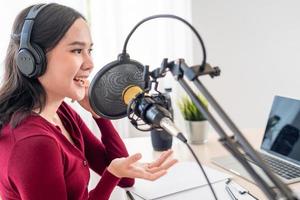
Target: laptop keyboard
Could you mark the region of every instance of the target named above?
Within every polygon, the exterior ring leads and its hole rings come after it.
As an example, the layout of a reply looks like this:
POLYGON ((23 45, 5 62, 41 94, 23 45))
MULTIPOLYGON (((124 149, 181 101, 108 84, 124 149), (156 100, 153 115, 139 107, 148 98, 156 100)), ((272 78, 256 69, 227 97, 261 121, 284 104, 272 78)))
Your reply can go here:
POLYGON ((300 168, 283 161, 280 160, 276 158, 269 156, 265 154, 260 154, 265 162, 268 163, 269 167, 273 170, 272 171, 288 180, 300 177, 300 168))

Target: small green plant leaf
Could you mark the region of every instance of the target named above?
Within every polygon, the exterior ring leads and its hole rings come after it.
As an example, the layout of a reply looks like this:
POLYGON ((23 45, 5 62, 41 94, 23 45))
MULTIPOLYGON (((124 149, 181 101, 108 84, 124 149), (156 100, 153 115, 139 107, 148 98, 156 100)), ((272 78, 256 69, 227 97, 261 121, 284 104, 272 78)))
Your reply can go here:
MULTIPOLYGON (((192 121, 203 121, 207 119, 203 116, 203 115, 197 108, 190 98, 186 96, 185 96, 181 98, 181 99, 178 103, 179 108, 185 120, 192 121)), ((203 97, 199 95, 198 96, 199 100, 203 103, 206 109, 208 109, 208 104, 207 100, 203 97)))

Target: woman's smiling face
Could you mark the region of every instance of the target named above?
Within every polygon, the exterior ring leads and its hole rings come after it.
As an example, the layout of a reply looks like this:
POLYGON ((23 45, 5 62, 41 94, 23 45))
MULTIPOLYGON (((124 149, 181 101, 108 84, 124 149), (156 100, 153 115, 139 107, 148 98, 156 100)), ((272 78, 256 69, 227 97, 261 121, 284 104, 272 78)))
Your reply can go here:
POLYGON ((47 98, 51 98, 53 100, 62 100, 66 97, 76 100, 80 100, 84 98, 85 94, 86 87, 85 83, 90 73, 93 68, 93 62, 91 56, 92 45, 93 45, 91 37, 90 30, 85 20, 81 18, 76 20, 56 46, 46 54, 47 58, 47 68, 45 74, 38 78, 45 90, 47 94, 47 98))

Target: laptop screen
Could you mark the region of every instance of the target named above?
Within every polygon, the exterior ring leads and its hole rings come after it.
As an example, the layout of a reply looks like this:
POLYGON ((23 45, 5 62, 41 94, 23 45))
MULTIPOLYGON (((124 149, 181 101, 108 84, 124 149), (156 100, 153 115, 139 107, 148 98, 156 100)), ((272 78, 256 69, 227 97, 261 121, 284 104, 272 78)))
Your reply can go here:
POLYGON ((293 99, 279 96, 275 96, 267 123, 262 143, 261 148, 268 152, 276 155, 293 162, 300 163, 300 100, 293 99))

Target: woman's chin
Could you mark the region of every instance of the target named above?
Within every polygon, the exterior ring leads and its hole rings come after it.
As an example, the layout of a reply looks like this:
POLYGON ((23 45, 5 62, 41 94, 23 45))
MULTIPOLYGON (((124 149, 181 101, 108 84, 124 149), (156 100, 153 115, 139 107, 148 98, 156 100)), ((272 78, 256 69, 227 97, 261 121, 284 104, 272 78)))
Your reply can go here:
POLYGON ((84 99, 85 95, 83 92, 83 94, 79 93, 78 94, 69 96, 69 98, 75 101, 80 101, 84 99))
POLYGON ((76 101, 80 101, 84 99, 85 95, 81 95, 83 96, 77 96, 76 101))

